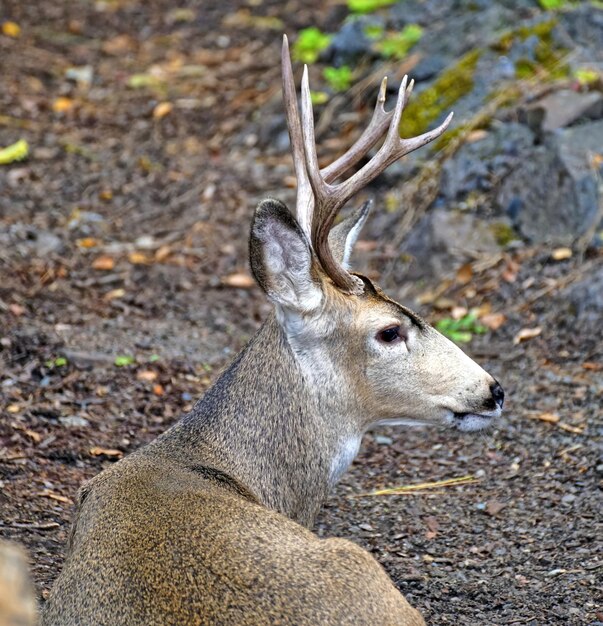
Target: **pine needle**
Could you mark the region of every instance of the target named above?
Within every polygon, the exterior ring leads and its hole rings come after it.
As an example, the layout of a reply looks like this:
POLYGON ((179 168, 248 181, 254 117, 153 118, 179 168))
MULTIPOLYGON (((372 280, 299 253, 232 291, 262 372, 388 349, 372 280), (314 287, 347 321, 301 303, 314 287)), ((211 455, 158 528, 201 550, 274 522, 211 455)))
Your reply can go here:
POLYGON ((412 495, 417 492, 420 492, 431 489, 436 489, 444 487, 462 485, 478 482, 480 480, 472 475, 458 477, 434 482, 428 482, 412 485, 406 485, 378 490, 371 493, 364 494, 360 494, 361 497, 367 496, 400 495, 412 495))

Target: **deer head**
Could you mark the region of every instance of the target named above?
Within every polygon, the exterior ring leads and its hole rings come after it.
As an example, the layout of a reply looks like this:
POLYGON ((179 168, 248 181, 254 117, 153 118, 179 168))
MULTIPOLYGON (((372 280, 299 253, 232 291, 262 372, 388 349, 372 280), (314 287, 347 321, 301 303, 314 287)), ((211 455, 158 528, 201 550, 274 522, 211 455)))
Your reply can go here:
POLYGON ((372 120, 358 140, 345 154, 324 169, 319 169, 315 146, 312 109, 307 68, 302 75, 300 120, 286 36, 282 50, 284 101, 298 187, 295 219, 282 202, 267 199, 257 207, 251 231, 250 248, 251 266, 257 281, 275 305, 277 319, 304 374, 323 407, 330 406, 335 414, 345 414, 360 434, 372 423, 396 423, 410 420, 428 423, 444 422, 466 432, 484 428, 501 413, 504 393, 497 381, 450 341, 408 309, 390 299, 366 277, 348 270, 351 250, 368 213, 368 204, 332 229, 337 212, 357 192, 394 161, 440 136, 451 122, 452 114, 436 129, 408 140, 399 138, 400 119, 414 84, 403 78, 394 110, 386 112, 384 108, 386 82, 382 82, 372 120), (368 152, 384 134, 385 139, 373 158, 348 179, 333 183, 368 152))

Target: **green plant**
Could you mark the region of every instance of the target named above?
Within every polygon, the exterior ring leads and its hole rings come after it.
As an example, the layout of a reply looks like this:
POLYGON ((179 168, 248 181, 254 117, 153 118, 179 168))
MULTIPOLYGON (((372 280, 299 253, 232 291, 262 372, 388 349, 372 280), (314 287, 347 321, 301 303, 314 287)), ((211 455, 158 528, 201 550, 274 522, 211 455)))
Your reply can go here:
POLYGON ((323 76, 329 86, 336 92, 343 92, 348 90, 351 86, 353 76, 353 72, 349 66, 345 65, 338 68, 332 67, 326 67, 323 71, 323 76))
POLYGON ((316 62, 321 52, 327 48, 333 36, 325 33, 315 27, 310 27, 300 31, 299 35, 292 48, 293 58, 298 61, 309 64, 316 62))
POLYGON ((402 31, 388 37, 377 44, 378 51, 386 58, 390 58, 401 59, 405 57, 410 49, 420 40, 423 34, 423 28, 416 24, 408 24, 402 31))
POLYGON ((459 319, 445 318, 439 321, 435 325, 436 329, 456 343, 468 343, 472 339, 474 334, 484 334, 488 329, 479 323, 477 316, 474 312, 470 312, 459 319))
POLYGON ((47 360, 45 363, 45 366, 50 369, 54 368, 55 367, 60 367, 64 366, 68 364, 68 361, 66 357, 55 357, 57 358, 47 360))
POLYGON ((383 35, 385 30, 383 25, 379 24, 369 24, 364 27, 363 32, 366 37, 371 40, 380 39, 383 35))
POLYGON ((135 359, 133 356, 129 355, 119 355, 118 357, 117 355, 114 361, 114 365, 118 367, 122 367, 134 364, 135 363, 135 359))
POLYGON ((327 103, 329 99, 329 95, 325 92, 321 91, 314 91, 312 89, 310 93, 312 105, 317 106, 322 105, 327 103))
POLYGON ((347 5, 349 10, 354 13, 363 14, 371 13, 379 9, 395 4, 398 0, 347 0, 347 5))

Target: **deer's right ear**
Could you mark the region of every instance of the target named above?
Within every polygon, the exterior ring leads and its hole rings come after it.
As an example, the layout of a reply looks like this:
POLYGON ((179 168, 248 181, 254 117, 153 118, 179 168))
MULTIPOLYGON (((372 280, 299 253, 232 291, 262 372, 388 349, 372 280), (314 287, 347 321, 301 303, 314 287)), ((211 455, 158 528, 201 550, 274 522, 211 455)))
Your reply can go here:
POLYGON ((272 301, 280 308, 282 313, 307 313, 317 309, 322 301, 322 291, 312 272, 313 257, 308 239, 285 205, 278 200, 268 199, 262 201, 257 208, 252 223, 250 237, 250 262, 252 271, 258 283, 272 301))

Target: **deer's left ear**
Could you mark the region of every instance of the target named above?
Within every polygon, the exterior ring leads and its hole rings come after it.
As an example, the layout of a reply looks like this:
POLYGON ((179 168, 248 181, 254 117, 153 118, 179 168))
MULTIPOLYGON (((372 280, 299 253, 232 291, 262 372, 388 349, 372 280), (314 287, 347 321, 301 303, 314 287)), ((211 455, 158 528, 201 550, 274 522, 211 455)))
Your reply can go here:
POLYGON ((349 260, 355 243, 365 223, 370 211, 371 206, 371 202, 367 201, 358 210, 331 229, 328 239, 330 248, 334 258, 344 269, 349 270, 349 260))
POLYGON ((250 239, 250 262, 252 271, 258 283, 282 314, 303 314, 316 310, 321 304, 323 295, 320 285, 313 275, 313 257, 308 239, 285 205, 278 200, 268 199, 261 202, 256 210, 251 228, 250 239))

